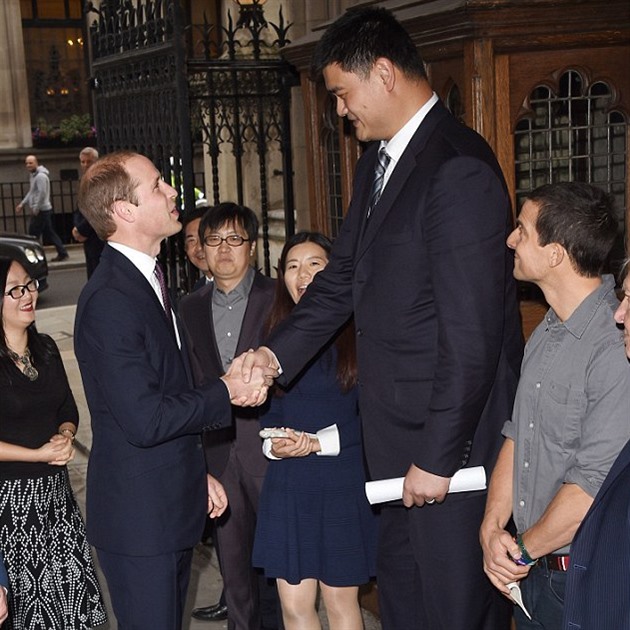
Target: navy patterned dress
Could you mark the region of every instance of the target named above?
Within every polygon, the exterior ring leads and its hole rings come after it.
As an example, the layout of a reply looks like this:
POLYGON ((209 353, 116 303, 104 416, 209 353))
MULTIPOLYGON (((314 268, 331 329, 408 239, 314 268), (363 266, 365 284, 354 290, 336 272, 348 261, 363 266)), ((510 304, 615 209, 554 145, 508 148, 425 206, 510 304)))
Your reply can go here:
MULTIPOLYGON (((0 545, 9 579, 9 617, 3 628, 10 630, 83 630, 103 624, 107 620, 82 518, 70 484, 67 468, 36 462, 0 461, 0 545)), ((49 363, 34 363, 39 373, 38 379, 31 381, 11 362, 4 361, 0 367, 0 441, 30 448, 37 448, 49 440, 63 422, 70 421, 78 425, 78 413, 59 352, 57 348, 49 363)))
POLYGON ((336 378, 336 354, 334 348, 316 360, 284 395, 272 398, 269 412, 261 417, 261 427, 288 427, 313 433, 335 423, 339 429, 341 449, 338 456, 319 456, 313 453, 307 456, 270 461, 259 502, 253 558, 254 566, 263 568, 266 577, 284 579, 293 585, 307 578, 317 579, 331 586, 351 586, 366 583, 375 573, 376 535, 376 518, 365 496, 364 486, 366 478, 362 450, 356 388, 343 394, 336 378))

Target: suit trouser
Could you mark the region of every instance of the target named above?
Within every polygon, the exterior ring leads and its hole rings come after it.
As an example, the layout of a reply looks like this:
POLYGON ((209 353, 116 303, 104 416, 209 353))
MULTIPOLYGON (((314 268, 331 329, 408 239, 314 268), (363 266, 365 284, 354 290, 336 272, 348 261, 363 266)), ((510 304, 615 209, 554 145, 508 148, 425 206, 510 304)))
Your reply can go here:
POLYGON ((252 566, 252 554, 258 503, 264 477, 251 475, 242 466, 232 448, 225 470, 219 478, 225 489, 229 502, 228 511, 218 520, 216 529, 220 551, 219 555, 226 602, 228 607, 228 630, 257 630, 264 625, 268 627, 277 627, 277 594, 274 586, 270 586, 252 566), (266 610, 261 616, 261 605, 266 610))
POLYGON ((155 556, 129 556, 110 553, 97 548, 98 559, 106 579, 114 613, 118 622, 118 630, 181 630, 182 618, 190 576, 192 556, 192 549, 155 556))
POLYGON ((448 495, 444 503, 406 509, 402 506, 387 506, 382 508, 379 523, 379 539, 377 579, 382 630, 509 630, 512 607, 491 584, 483 571, 482 551, 479 541, 479 530, 485 507, 486 493, 463 493, 458 495, 448 495))
POLYGON ((31 216, 28 232, 32 236, 38 238, 43 237, 43 242, 50 241, 55 247, 59 256, 65 256, 67 252, 60 238, 54 229, 52 222, 52 217, 53 213, 51 209, 50 211, 40 211, 39 214, 31 216))

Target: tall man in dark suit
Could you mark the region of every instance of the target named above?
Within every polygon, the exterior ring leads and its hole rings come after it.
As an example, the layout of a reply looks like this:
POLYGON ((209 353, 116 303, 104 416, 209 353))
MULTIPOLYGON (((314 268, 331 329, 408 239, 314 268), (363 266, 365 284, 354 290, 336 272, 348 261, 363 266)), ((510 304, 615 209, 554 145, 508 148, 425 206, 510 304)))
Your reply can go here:
MULTIPOLYGON (((233 203, 223 203, 209 209, 200 221, 199 234, 214 282, 182 299, 180 312, 190 353, 191 363, 196 386, 215 380, 229 368, 235 356, 261 343, 261 330, 272 304, 275 282, 254 269, 251 265, 256 249, 259 221, 252 209, 233 203)), ((228 612, 228 629, 233 630, 258 630, 261 626, 260 594, 273 602, 275 594, 252 567, 251 559, 258 501, 267 464, 262 452, 257 409, 235 409, 233 426, 223 430, 207 432, 203 438, 208 469, 224 486, 230 499, 229 510, 217 523, 219 554, 228 612), (265 591, 259 593, 259 581, 265 591)), ((199 619, 215 620, 216 608, 211 606, 193 611, 193 616, 199 619)), ((274 603, 264 626, 275 627, 274 603)))
POLYGON ((259 404, 266 395, 265 380, 260 372, 252 389, 230 373, 192 389, 182 341, 170 303, 161 267, 155 261, 163 239, 181 230, 175 203, 177 194, 146 157, 132 153, 115 153, 100 159, 86 174, 80 184, 79 207, 102 238, 108 242, 96 271, 80 295, 75 323, 75 348, 91 416, 93 440, 87 475, 87 530, 90 543, 94 545, 109 588, 115 615, 121 629, 175 630, 181 627, 182 610, 188 584, 193 546, 199 541, 207 512, 216 517, 225 511, 227 500, 220 483, 206 473, 200 437, 202 430, 219 429, 230 423, 231 403, 259 404))
MULTIPOLYGON (((562 630, 621 630, 630 628, 630 525, 630 442, 627 442, 614 463, 575 535, 570 549, 570 565, 567 579, 562 630)), ((630 277, 626 260, 622 301, 614 315, 617 324, 624 327, 625 356, 630 360, 630 277)), ((625 394, 630 397, 630 391, 625 394)))
POLYGON ((452 475, 464 466, 483 465, 490 474, 500 445, 500 430, 511 409, 523 347, 512 272, 512 258, 504 243, 511 226, 510 202, 503 177, 492 151, 480 136, 454 119, 429 86, 424 67, 410 36, 386 9, 367 7, 348 11, 327 29, 315 50, 313 66, 336 101, 338 114, 349 118, 360 141, 378 141, 366 150, 357 165, 352 201, 326 270, 319 273, 290 317, 272 333, 265 348, 245 358, 245 372, 253 364, 281 366, 284 380, 291 380, 353 312, 356 324, 360 401, 367 461, 372 479, 404 476, 403 505, 388 505, 381 510, 377 582, 383 626, 386 630, 426 628, 433 630, 499 630, 509 627, 509 610, 484 576, 478 535, 486 493, 446 495, 452 475))

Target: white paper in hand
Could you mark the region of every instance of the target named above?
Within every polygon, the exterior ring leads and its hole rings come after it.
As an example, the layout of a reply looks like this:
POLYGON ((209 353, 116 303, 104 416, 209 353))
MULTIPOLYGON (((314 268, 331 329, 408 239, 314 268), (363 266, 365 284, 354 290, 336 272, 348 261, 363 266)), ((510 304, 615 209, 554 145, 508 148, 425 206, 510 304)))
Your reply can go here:
POLYGON ((521 589, 517 582, 512 582, 507 584, 508 589, 509 587, 510 595, 511 599, 521 608, 524 613, 530 620, 532 619, 530 614, 523 603, 521 589))
MULTIPOLYGON (((373 504, 402 499, 404 477, 397 478, 366 482, 365 487, 366 494, 369 502, 373 504)), ((484 490, 486 487, 486 476, 484 466, 477 466, 475 467, 465 468, 458 470, 451 479, 448 492, 451 493, 478 490, 484 490)))

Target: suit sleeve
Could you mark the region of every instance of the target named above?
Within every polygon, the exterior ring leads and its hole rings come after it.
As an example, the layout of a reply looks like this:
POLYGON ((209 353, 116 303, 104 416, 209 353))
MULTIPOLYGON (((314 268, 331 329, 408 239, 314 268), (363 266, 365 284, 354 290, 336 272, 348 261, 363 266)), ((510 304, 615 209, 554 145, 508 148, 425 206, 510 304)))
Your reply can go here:
MULTIPOLYGON (((289 316, 274 329, 264 343, 270 347, 276 355, 282 367, 283 373, 279 380, 284 383, 289 383, 315 354, 347 323, 353 312, 353 292, 352 288, 354 252, 356 239, 361 227, 361 211, 351 203, 339 235, 336 239, 328 265, 321 272, 317 274, 300 301, 289 316)), ((361 188, 358 176, 354 188, 355 192, 361 188)))
POLYGON ((153 330, 151 324, 160 328, 148 313, 138 314, 139 305, 113 289, 103 289, 91 296, 83 311, 78 346, 81 360, 89 364, 82 370, 90 381, 90 386, 99 390, 98 403, 107 406, 106 414, 111 415, 129 442, 139 447, 150 447, 180 436, 225 427, 231 423, 231 411, 228 390, 219 379, 198 390, 190 389, 182 376, 185 372, 183 365, 176 365, 182 359, 176 348, 165 348, 166 339, 162 331, 153 330))
POLYGON ((434 178, 423 217, 438 331, 438 350, 428 414, 422 440, 418 440, 414 462, 419 466, 436 474, 451 476, 461 465, 461 455, 467 442, 472 439, 495 380, 504 333, 506 270, 506 235, 509 212, 509 200, 502 182, 487 162, 471 157, 458 157, 445 162, 434 178))

